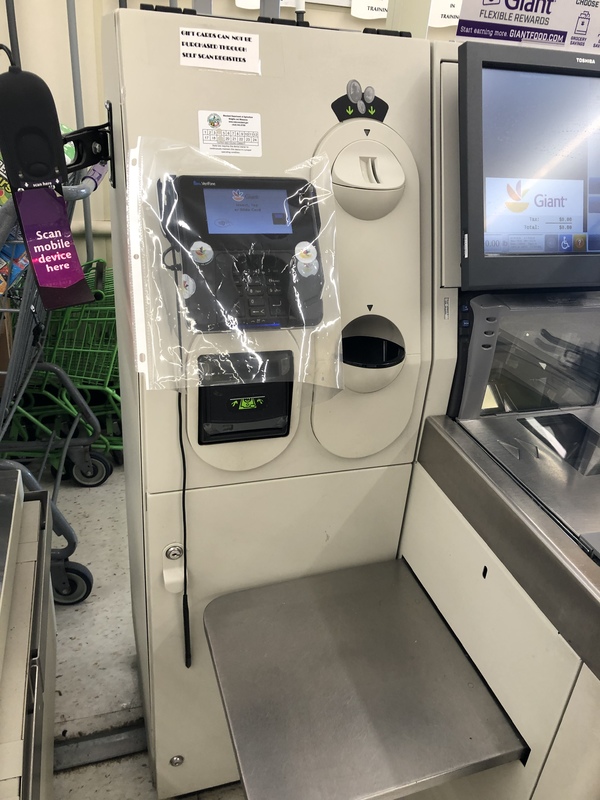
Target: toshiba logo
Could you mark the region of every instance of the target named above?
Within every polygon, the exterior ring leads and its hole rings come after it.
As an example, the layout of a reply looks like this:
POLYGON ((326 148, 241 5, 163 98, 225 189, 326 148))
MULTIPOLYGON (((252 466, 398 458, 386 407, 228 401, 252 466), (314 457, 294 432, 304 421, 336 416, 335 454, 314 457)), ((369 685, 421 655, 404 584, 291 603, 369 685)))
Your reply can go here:
POLYGON ((577 57, 576 60, 579 63, 584 63, 595 64, 597 60, 590 58, 583 58, 577 57))

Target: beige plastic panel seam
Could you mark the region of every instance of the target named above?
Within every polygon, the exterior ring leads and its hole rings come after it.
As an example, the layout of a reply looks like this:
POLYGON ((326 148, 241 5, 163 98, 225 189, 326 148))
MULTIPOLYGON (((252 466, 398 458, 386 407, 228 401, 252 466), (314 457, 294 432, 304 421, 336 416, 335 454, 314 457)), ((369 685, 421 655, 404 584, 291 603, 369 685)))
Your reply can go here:
POLYGON ((15 576, 15 568, 22 532, 22 525, 23 487, 20 472, 13 477, 8 472, 3 475, 6 486, 11 486, 10 491, 3 495, 2 512, 4 516, 3 523, 3 547, 4 552, 0 556, 4 561, 2 578, 0 582, 0 679, 2 674, 10 619, 10 614, 15 576))
POLYGON ((35 563, 28 562, 16 566, 5 657, 0 687, 0 780, 20 777, 22 773, 23 757, 23 724, 25 711, 31 614, 35 568, 35 563))
POLYGON ((600 682, 584 664, 580 674, 539 783, 533 796, 533 800, 594 800, 600 797, 600 682))
POLYGON ((0 780, 0 800, 21 800, 20 795, 20 780, 17 778, 14 779, 0 780))
POLYGON ((37 542, 21 542, 18 549, 17 556, 17 563, 35 562, 37 560, 38 548, 37 542))
POLYGON ((432 131, 433 249, 433 298, 432 335, 433 357, 423 419, 433 415, 444 415, 446 411, 456 363, 457 299, 460 282, 460 237, 459 202, 457 80, 455 76, 446 76, 447 70, 456 66, 457 49, 455 44, 435 42, 431 44, 432 112, 432 131))
POLYGON ((416 464, 401 542, 401 552, 531 749, 527 765, 513 764, 460 781, 431 795, 424 794, 422 799, 491 800, 529 800, 559 725, 581 664, 580 660, 483 541, 423 468, 416 464))
POLYGON ((39 538, 41 511, 41 503, 38 501, 29 501, 23 503, 20 543, 33 543, 37 546, 39 538))
POLYGON ((439 175, 440 187, 439 201, 441 205, 441 250, 442 286, 460 288, 461 280, 460 264, 461 260, 460 187, 458 125, 458 63, 443 62, 439 65, 440 73, 440 141, 441 167, 439 175))
POLYGON ((22 774, 24 745, 22 740, 0 744, 0 780, 12 778, 20 778, 22 774))

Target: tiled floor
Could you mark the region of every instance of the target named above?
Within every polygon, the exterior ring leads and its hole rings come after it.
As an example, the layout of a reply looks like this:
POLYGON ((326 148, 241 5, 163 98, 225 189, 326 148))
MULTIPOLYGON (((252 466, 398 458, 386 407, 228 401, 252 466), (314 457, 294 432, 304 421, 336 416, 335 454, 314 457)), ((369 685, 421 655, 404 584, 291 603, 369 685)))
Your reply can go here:
MULTIPOLYGON (((130 601, 123 470, 118 467, 104 485, 94 488, 85 488, 66 481, 62 484, 59 496, 59 506, 79 537, 78 548, 71 560, 80 562, 89 567, 94 577, 94 587, 90 596, 85 602, 71 606, 56 605, 58 631, 55 736, 72 737, 120 726, 142 719, 141 699, 137 681, 130 601)), ((55 546, 61 546, 61 539, 56 539, 55 546)))
MULTIPOLYGON (((94 574, 94 587, 90 596, 84 603, 72 606, 57 606, 57 664, 55 737, 75 737, 135 722, 142 718, 141 700, 137 679, 135 647, 131 619, 123 470, 115 467, 114 473, 103 486, 89 489, 65 482, 61 487, 58 504, 79 537, 79 545, 72 560, 85 564, 94 574)), ((96 797, 105 800, 158 800, 151 781, 148 757, 146 753, 58 773, 54 781, 55 800, 91 800, 96 797)), ((244 794, 238 783, 187 797, 205 800, 243 800, 244 794)), ((63 540, 55 539, 53 546, 62 546, 63 540)))
MULTIPOLYGON (((156 793, 151 783, 148 759, 145 753, 121 759, 63 772, 56 776, 54 783, 55 800, 138 800, 156 800, 156 793)), ((244 800, 245 795, 238 783, 186 796, 186 800, 244 800)))

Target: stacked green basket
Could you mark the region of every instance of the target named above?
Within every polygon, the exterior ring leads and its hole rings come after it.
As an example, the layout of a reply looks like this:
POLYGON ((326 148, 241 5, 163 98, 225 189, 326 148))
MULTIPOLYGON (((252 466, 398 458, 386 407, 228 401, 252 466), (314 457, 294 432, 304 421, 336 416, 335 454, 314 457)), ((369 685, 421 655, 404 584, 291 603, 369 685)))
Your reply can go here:
MULTIPOLYGON (((55 364, 66 372, 101 425, 102 433, 94 442, 90 455, 93 462, 93 475, 86 475, 67 458, 65 465, 67 476, 71 476, 84 486, 99 486, 112 472, 111 461, 105 457, 111 455, 115 463, 122 464, 121 405, 120 401, 113 277, 103 260, 95 260, 83 265, 86 278, 95 298, 92 303, 55 311, 35 329, 43 342, 43 360, 55 364)), ((72 435, 85 437, 93 431, 81 418, 81 408, 76 407, 69 393, 53 374, 36 369, 31 375, 14 411, 9 431, 3 440, 0 452, 3 458, 15 458, 26 463, 40 459, 40 450, 35 447, 28 450, 28 443, 48 443, 41 466, 47 461, 54 470, 60 465, 63 446, 72 435)), ((21 300, 19 289, 20 281, 11 291, 11 300, 17 308, 21 300)))
MULTIPOLYGON (((119 465, 122 461, 121 405, 119 387, 114 286, 112 272, 101 259, 84 264, 86 279, 94 294, 94 302, 53 313, 46 341, 45 355, 47 360, 63 368, 77 387, 102 425, 102 439, 95 444, 95 448, 103 447, 119 465)), ((70 402, 67 392, 62 389, 60 399, 74 417, 78 412, 70 402)))

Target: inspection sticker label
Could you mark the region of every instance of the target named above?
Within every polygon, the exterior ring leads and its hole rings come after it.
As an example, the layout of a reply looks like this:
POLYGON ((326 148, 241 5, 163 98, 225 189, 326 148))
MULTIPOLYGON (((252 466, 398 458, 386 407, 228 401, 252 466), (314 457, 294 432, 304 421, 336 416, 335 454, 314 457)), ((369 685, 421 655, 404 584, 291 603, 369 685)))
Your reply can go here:
POLYGON ((260 114, 240 112, 230 112, 210 110, 200 110, 198 114, 200 139, 200 151, 205 154, 223 156, 262 157, 261 119, 260 114))
POLYGON ((259 35, 229 31, 181 27, 180 32, 180 65, 187 66, 252 73, 260 74, 259 35))

